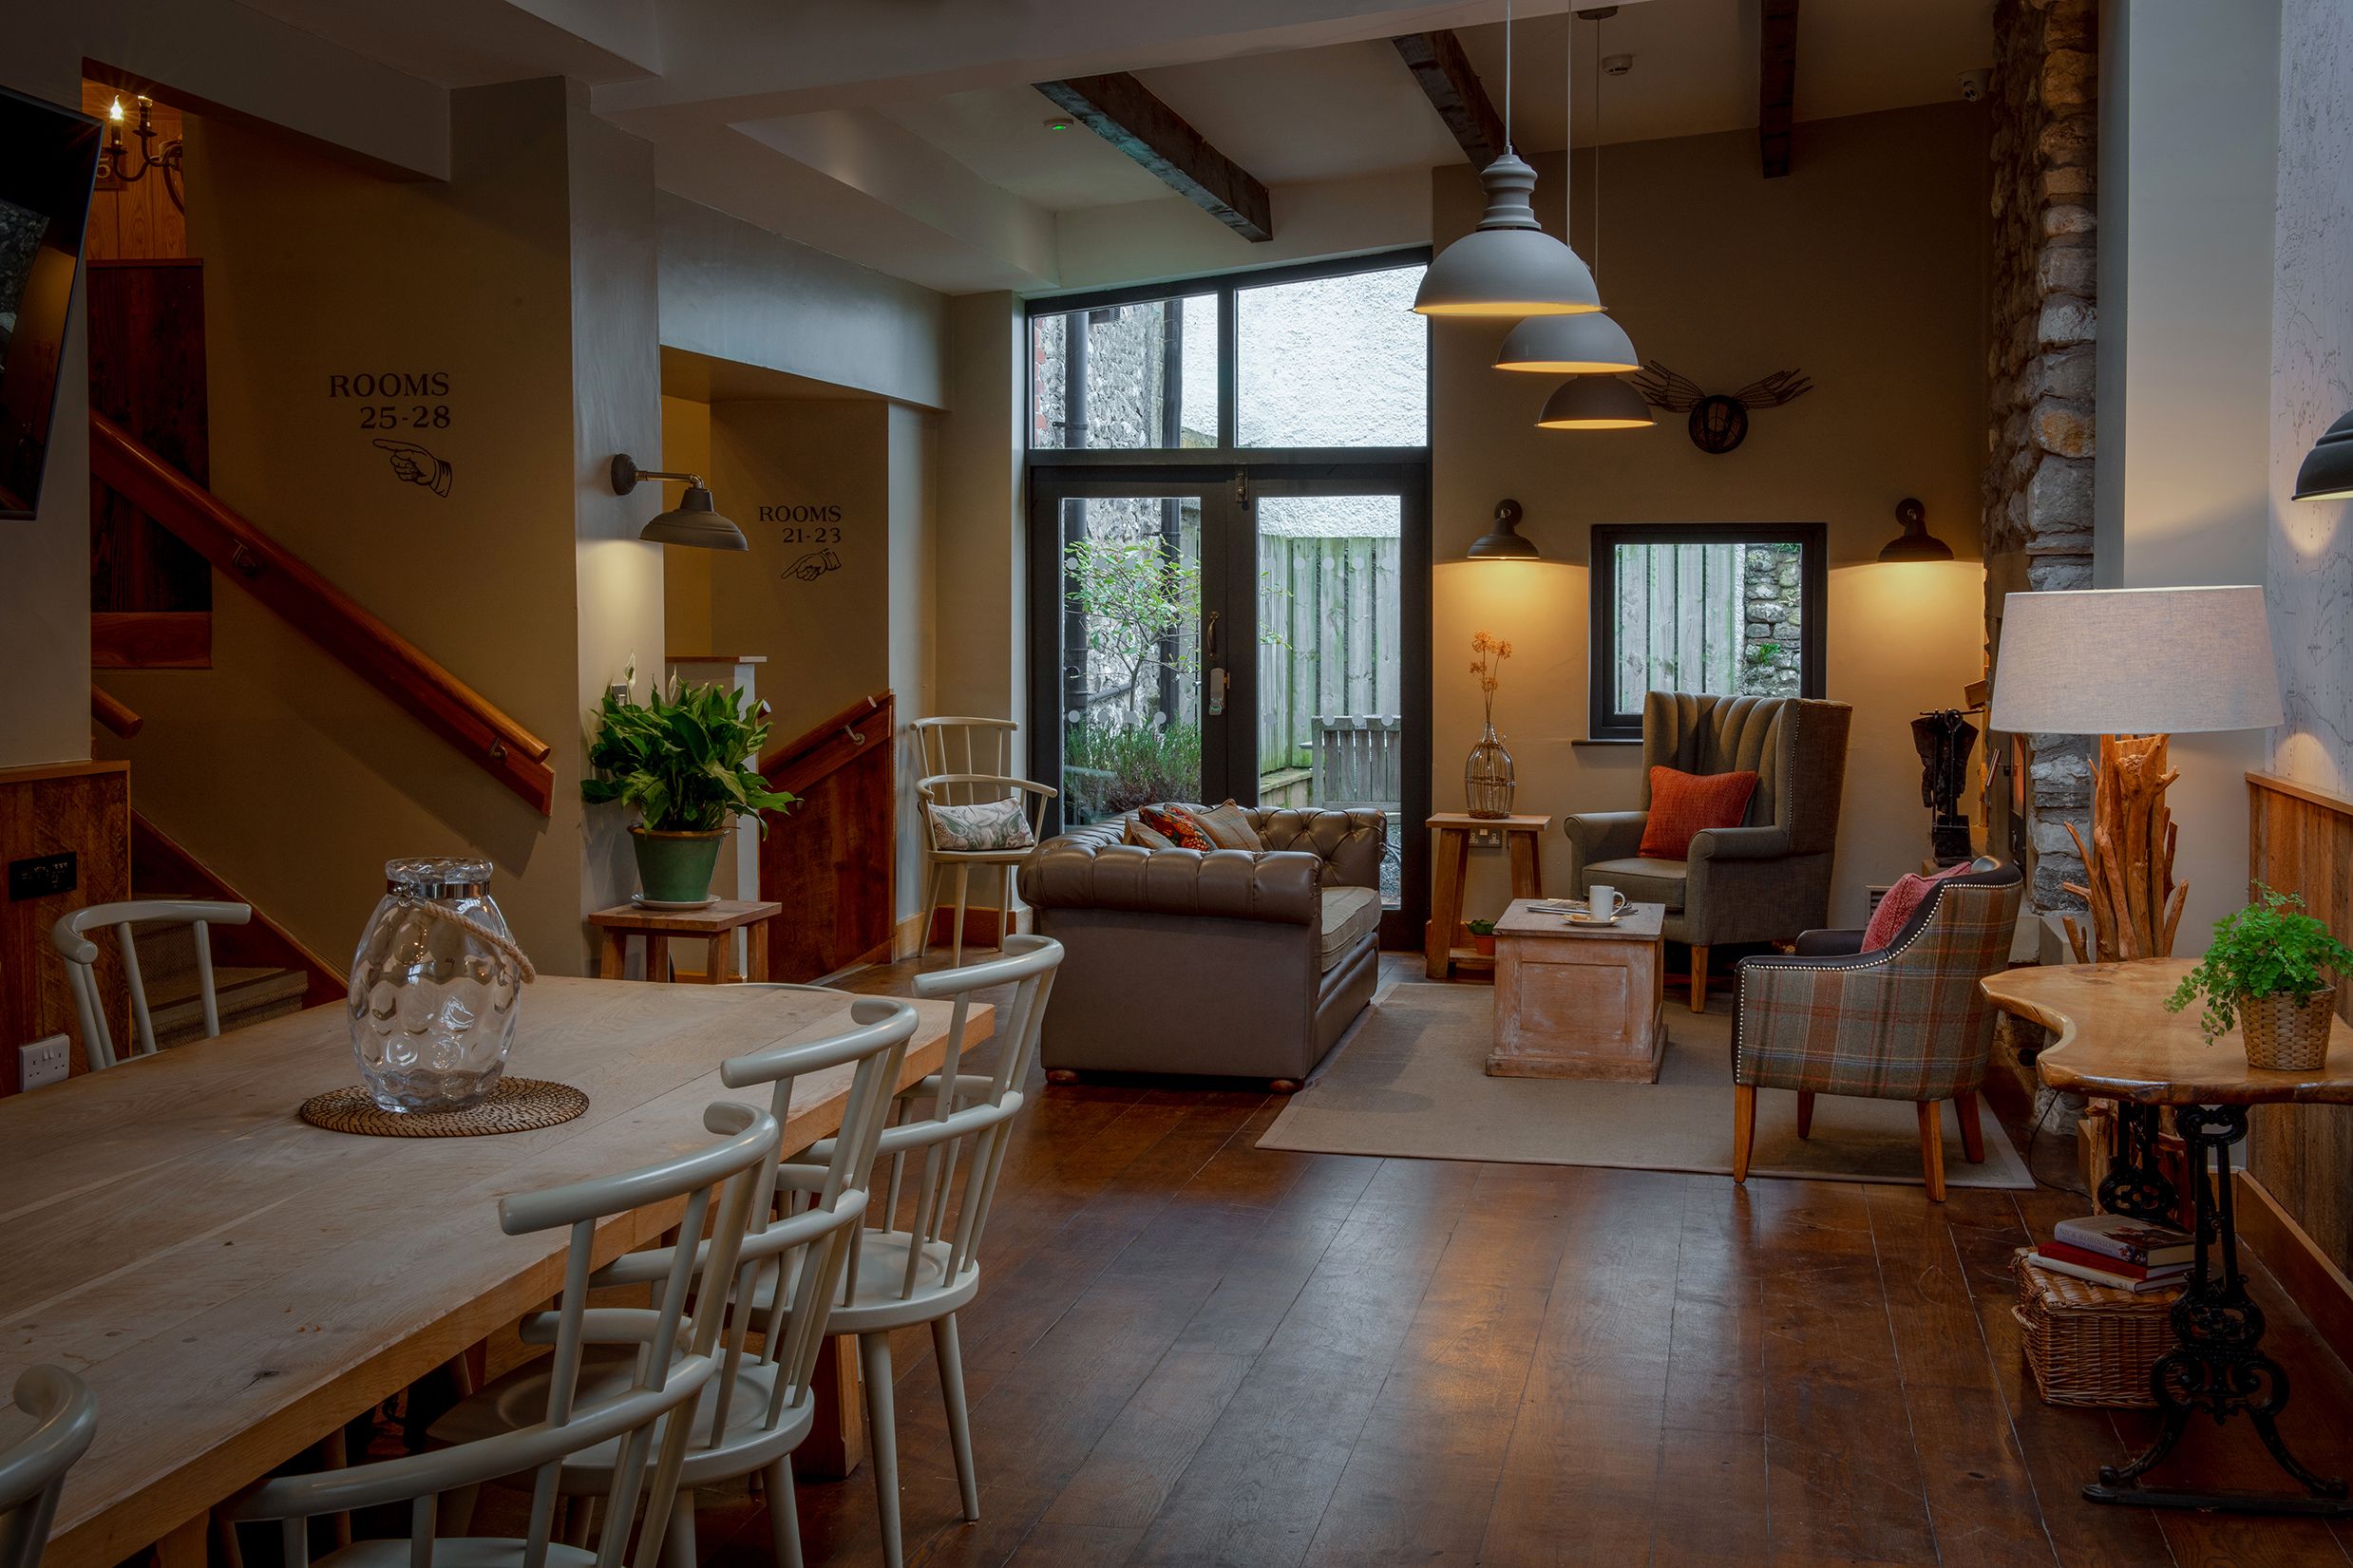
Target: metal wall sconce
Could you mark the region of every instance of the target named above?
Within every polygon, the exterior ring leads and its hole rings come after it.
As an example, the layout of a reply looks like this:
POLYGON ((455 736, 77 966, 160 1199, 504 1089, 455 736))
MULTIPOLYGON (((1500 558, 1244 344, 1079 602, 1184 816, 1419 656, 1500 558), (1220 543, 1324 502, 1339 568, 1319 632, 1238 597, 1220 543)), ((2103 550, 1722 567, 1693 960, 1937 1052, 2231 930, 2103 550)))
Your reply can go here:
POLYGON ((2353 499, 2353 411, 2337 419, 2316 442, 2299 467, 2292 498, 2301 501, 2321 501, 2353 499))
POLYGON ((1899 537, 1882 549, 1877 557, 1880 562, 1947 561, 1955 558, 1953 549, 1927 532, 1924 504, 1916 499, 1907 498, 1894 510, 1903 530, 1899 537))
POLYGON ((1473 560, 1541 559, 1540 553, 1533 543, 1523 537, 1517 531, 1523 513, 1521 505, 1514 500, 1506 499, 1498 502, 1494 511, 1495 529, 1477 538, 1469 548, 1466 558, 1473 560))
POLYGON ((617 454, 611 462, 611 482, 616 496, 630 495, 640 480, 683 482, 688 487, 676 508, 660 512, 645 525, 638 538, 643 540, 739 552, 749 551, 749 541, 737 524, 716 513, 712 494, 697 474, 640 469, 627 454, 617 454))

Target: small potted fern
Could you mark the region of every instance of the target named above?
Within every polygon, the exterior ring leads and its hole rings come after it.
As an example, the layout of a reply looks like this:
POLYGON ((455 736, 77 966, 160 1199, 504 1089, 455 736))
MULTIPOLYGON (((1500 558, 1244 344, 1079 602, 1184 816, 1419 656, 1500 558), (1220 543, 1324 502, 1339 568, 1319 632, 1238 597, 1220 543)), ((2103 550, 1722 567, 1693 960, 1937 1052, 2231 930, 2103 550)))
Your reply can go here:
POLYGON ((2261 900, 2218 920, 2208 954, 2185 976, 2166 1006, 2177 1012, 2203 996, 2202 1030, 2210 1041, 2238 1027, 2250 1067, 2306 1071, 2322 1066, 2328 1050, 2336 988, 2327 977, 2353 973, 2353 952, 2333 937, 2320 920, 2305 913, 2302 896, 2279 893, 2259 882, 2255 885, 2261 900))
POLYGON ((761 710, 716 684, 681 686, 674 682, 669 691, 653 690, 643 706, 608 693, 597 714, 587 759, 596 775, 581 783, 582 799, 592 803, 618 801, 638 810, 641 821, 631 828, 645 904, 696 907, 707 902, 719 848, 734 817, 759 821, 763 810, 784 811, 797 797, 770 789, 755 765, 769 731, 761 710))
POLYGON ((1467 926, 1475 952, 1482 955, 1492 957, 1496 951, 1495 922, 1491 919, 1469 919, 1467 926))

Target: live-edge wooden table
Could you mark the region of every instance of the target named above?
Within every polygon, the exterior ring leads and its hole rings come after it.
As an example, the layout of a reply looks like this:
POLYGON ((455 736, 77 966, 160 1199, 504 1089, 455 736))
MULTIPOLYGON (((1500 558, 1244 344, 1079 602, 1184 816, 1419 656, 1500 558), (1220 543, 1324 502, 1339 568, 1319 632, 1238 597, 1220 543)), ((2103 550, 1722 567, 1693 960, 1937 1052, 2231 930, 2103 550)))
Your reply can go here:
POLYGON ((2199 1030, 2196 1006, 2173 1014, 2162 1005, 2192 966, 2189 960, 2153 959, 2116 963, 2017 969, 1984 979, 1982 987, 1997 1007, 2058 1032, 2035 1063, 2046 1086, 2116 1101, 2119 1148, 2097 1196, 2100 1209, 2165 1224, 2177 1211, 2177 1196, 2157 1166, 2159 1108, 2173 1107, 2175 1129, 2187 1146, 2196 1250, 2189 1281, 2171 1313, 2176 1346, 2156 1361, 2151 1382, 2162 1426, 2150 1446, 2123 1466, 2103 1466, 2082 1495, 2098 1502, 2340 1517, 2353 1514, 2345 1480, 2314 1474, 2291 1453, 2276 1425, 2289 1393, 2284 1370, 2261 1351, 2264 1313, 2248 1294, 2237 1253, 2229 1149, 2246 1137, 2249 1105, 2273 1103, 2353 1104, 2353 1029, 2335 1019, 2324 1066, 2303 1072, 2252 1068, 2235 1034, 2209 1043, 2199 1030), (2266 1493, 2147 1486, 2139 1479, 2173 1448, 2193 1415, 2204 1412, 2219 1423, 2233 1415, 2246 1415, 2279 1466, 2305 1488, 2301 1493, 2266 1493))
MULTIPOLYGON (((548 1129, 476 1138, 378 1138, 332 1133, 299 1121, 298 1105, 356 1078, 343 1007, 318 1007, 0 1101, 0 1389, 31 1365, 59 1363, 85 1379, 100 1402, 97 1439, 68 1474, 52 1526, 45 1568, 104 1568, 151 1544, 163 1544, 166 1568, 202 1563, 204 1517, 210 1506, 555 1294, 560 1287, 565 1232, 507 1237, 495 1221, 500 1197, 644 1165, 704 1144, 703 1107, 721 1098, 767 1105, 767 1090, 728 1090, 716 1075, 722 1060, 773 1045, 814 1039, 848 1025, 849 994, 545 977, 526 990, 509 1070, 575 1085, 591 1099, 581 1118, 548 1129)), ((797 1083, 783 1143, 795 1149, 838 1131, 851 1069, 840 1067, 797 1083)), ((901 1087, 941 1067, 952 1005, 917 1001, 921 1022, 905 1056, 901 1087)), ((615 1219, 598 1236, 598 1263, 655 1239, 679 1217, 675 1202, 615 1219)), ((992 1009, 972 1008, 967 1044, 993 1031, 992 1009)), ((17 1416, 0 1406, 0 1443, 17 1416)))
POLYGON ((1540 839, 1553 819, 1546 815, 1515 815, 1487 819, 1465 813, 1437 813, 1428 818, 1426 826, 1437 833, 1430 918, 1425 935, 1427 978, 1448 980, 1454 971, 1491 973, 1495 959, 1457 944, 1471 834, 1488 829, 1502 834, 1509 864, 1511 897, 1516 900, 1543 897, 1540 839))

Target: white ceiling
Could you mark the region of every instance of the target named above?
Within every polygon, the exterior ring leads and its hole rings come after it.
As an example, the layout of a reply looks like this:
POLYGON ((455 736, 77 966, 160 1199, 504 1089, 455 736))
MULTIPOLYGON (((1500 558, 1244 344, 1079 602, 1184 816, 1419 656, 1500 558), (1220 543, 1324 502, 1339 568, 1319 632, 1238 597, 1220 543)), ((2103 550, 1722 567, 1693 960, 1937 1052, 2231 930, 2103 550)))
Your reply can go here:
MULTIPOLYGON (((1049 288, 1059 282, 1056 233, 1070 214, 1174 199, 1160 181, 1083 128, 1047 130, 1053 107, 1028 84, 1061 76, 1129 69, 1225 155, 1276 190, 1278 238, 1285 204, 1281 189, 1460 161, 1462 155, 1387 40, 1397 33, 1452 27, 1499 106, 1504 94, 1502 0, 239 0, 245 6, 403 72, 448 88, 556 73, 590 83, 596 111, 654 142, 664 187, 798 240, 942 291, 1049 288)), ((1606 142, 1725 131, 1756 123, 1758 0, 1627 0, 1603 27, 1601 53, 1635 55, 1633 71, 1601 85, 1606 142)), ((1959 73, 1991 64, 1991 0, 1805 0, 1799 23, 1796 113, 1800 121, 1957 98, 1959 73)), ((1564 33, 1576 33, 1579 143, 1593 140, 1593 24, 1569 22, 1570 0, 1515 0, 1513 140, 1527 150, 1563 145, 1564 33)))

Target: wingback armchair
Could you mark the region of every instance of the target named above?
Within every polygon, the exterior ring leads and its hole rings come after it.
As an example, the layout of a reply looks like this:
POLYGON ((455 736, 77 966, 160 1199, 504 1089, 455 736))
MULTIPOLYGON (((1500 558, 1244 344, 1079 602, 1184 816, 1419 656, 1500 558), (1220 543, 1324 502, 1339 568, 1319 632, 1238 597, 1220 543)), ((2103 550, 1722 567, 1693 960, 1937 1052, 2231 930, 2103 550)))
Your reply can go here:
POLYGON ((1795 698, 1710 695, 1652 691, 1644 702, 1641 811, 1570 814, 1564 824, 1571 847, 1570 882, 1580 897, 1593 881, 1614 886, 1629 900, 1662 904, 1664 935, 1691 949, 1691 1007, 1696 1012, 1705 1008, 1708 949, 1715 944, 1780 940, 1826 923, 1851 710, 1843 703, 1795 698), (1699 775, 1754 770, 1759 777, 1742 826, 1703 831, 1693 839, 1686 859, 1672 860, 1640 855, 1650 802, 1650 769, 1656 765, 1699 775))
POLYGON ((1800 936, 1795 954, 1751 956, 1738 964, 1733 1052, 1736 1087, 1734 1180, 1745 1181, 1754 1142, 1758 1088, 1796 1090, 1798 1136, 1810 1137, 1814 1095, 1824 1093, 1914 1102, 1918 1108, 1924 1174, 1930 1199, 1945 1200, 1941 1102, 1953 1101, 1966 1157, 1975 1163, 1984 1157, 1977 1096, 1988 1065, 1995 1017, 1979 981, 2006 968, 2024 882, 2016 863, 1983 857, 1965 873, 1935 882, 1919 909, 1882 948, 1863 953, 1860 931, 1812 931, 1800 936))

